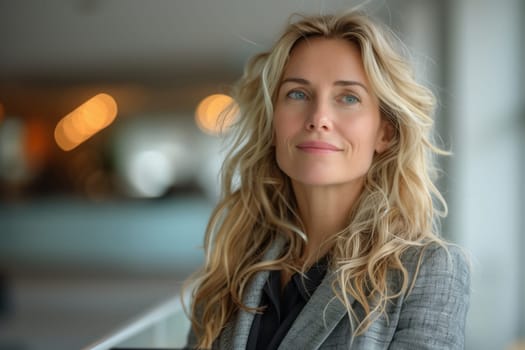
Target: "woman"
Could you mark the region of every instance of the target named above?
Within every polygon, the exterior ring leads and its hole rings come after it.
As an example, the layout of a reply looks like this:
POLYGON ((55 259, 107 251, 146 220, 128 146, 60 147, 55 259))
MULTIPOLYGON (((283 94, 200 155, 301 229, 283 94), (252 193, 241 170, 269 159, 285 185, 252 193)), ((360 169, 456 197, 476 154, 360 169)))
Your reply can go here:
POLYGON ((233 92, 239 108, 239 117, 233 129, 234 141, 223 168, 222 198, 212 215, 205 239, 206 261, 193 294, 191 314, 192 327, 188 340, 189 346, 199 348, 240 349, 463 349, 465 323, 469 297, 469 273, 465 260, 457 248, 447 244, 438 236, 435 227, 436 217, 446 212, 446 205, 432 181, 432 155, 445 153, 433 145, 430 138, 434 100, 430 91, 416 83, 407 64, 391 45, 392 37, 363 14, 353 12, 342 15, 306 17, 290 25, 271 50, 252 58, 233 92), (433 206, 437 202, 443 206, 441 212, 433 206))

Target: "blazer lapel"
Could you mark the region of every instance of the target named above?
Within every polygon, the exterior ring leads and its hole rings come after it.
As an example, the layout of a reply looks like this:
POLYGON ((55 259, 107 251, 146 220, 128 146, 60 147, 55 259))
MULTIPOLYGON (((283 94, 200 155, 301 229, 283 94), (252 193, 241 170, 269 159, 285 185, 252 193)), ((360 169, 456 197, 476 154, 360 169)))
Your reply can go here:
MULTIPOLYGON (((237 317, 236 321, 227 325, 225 330, 227 335, 220 338, 221 349, 245 349, 255 315, 253 313, 240 310, 237 317), (233 334, 231 338, 230 338, 229 334, 233 334), (228 343, 233 340, 233 343, 228 343)), ((268 279, 269 271, 262 271, 257 273, 249 284, 244 294, 243 303, 250 308, 254 308, 259 306, 264 285, 268 279)), ((285 243, 285 239, 279 235, 275 242, 272 246, 266 253, 263 259, 265 261, 274 260, 278 258, 281 253, 285 243)))
MULTIPOLYGON (((329 270, 327 274, 299 315, 285 337, 282 341, 279 347, 280 350, 297 349, 317 349, 325 340, 330 334, 336 326, 347 313, 345 306, 335 295, 332 289, 332 283, 337 276, 329 270)), ((349 300, 352 304, 354 299, 349 295, 349 300)))

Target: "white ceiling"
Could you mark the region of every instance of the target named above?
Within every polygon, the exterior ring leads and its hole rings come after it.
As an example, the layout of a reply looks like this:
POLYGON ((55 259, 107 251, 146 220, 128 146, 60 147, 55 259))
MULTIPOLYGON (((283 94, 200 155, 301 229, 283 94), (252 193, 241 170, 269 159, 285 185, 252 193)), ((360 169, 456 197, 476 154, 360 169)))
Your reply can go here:
MULTIPOLYGON (((282 29, 289 15, 295 12, 314 13, 340 11, 351 6, 356 1, 332 0, 249 0, 155 0, 151 1, 131 0, 50 0, 40 1, 22 0, 12 1, 0 0, 0 79, 86 77, 93 74, 101 74, 107 77, 132 74, 144 75, 153 74, 157 78, 162 77, 162 71, 173 72, 203 71, 211 74, 218 70, 240 70, 248 57, 268 46, 282 29)), ((373 1, 379 8, 386 1, 373 1)))
MULTIPOLYGON (((209 93, 226 92, 228 84, 239 77, 245 63, 253 54, 267 49, 283 29, 289 17, 294 13, 314 14, 339 12, 360 4, 372 15, 382 18, 393 27, 402 27, 407 9, 412 11, 431 0, 273 0, 5 0, 0 0, 0 103, 4 105, 6 113, 23 117, 36 115, 54 122, 81 102, 101 91, 110 93, 118 100, 122 114, 135 114, 147 111, 161 111, 192 110, 199 101, 209 93)), ((429 13, 424 9, 417 12, 429 13)))

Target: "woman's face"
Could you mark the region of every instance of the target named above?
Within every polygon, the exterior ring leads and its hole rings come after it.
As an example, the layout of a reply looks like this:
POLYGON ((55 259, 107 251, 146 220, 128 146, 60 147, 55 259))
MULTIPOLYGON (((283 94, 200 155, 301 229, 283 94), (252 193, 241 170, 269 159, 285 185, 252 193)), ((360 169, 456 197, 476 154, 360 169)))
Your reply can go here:
POLYGON ((280 169, 290 177, 295 184, 300 183, 307 186, 362 186, 364 177, 371 165, 374 153, 384 151, 388 146, 391 127, 380 117, 379 104, 366 77, 358 47, 353 43, 340 39, 314 38, 299 42, 291 53, 280 84, 274 111, 274 124, 276 156, 280 169))

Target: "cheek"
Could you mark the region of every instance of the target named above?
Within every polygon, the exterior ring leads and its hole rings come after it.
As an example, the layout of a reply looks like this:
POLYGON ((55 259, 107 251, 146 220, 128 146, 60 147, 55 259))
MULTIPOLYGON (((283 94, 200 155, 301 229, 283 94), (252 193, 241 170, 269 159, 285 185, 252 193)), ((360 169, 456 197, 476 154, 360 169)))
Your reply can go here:
POLYGON ((274 145, 282 145, 286 143, 296 132, 297 127, 293 121, 293 118, 288 118, 285 116, 276 113, 274 117, 273 123, 274 141, 274 145))
POLYGON ((273 145, 275 148, 275 155, 277 163, 280 169, 286 172, 282 167, 286 168, 287 160, 289 157, 289 145, 293 136, 294 132, 294 128, 292 124, 289 119, 285 118, 281 115, 276 115, 274 118, 274 136, 273 145))
POLYGON ((288 144, 290 137, 286 131, 288 130, 280 128, 275 128, 274 131, 274 137, 273 144, 275 147, 276 154, 278 159, 283 155, 287 153, 288 144))
POLYGON ((348 127, 347 132, 353 136, 354 138, 358 139, 361 144, 366 145, 374 145, 378 136, 380 122, 375 119, 377 118, 363 118, 360 123, 356 123, 348 127))
POLYGON ((351 123, 343 127, 340 131, 341 135, 349 145, 350 152, 355 156, 365 159, 372 159, 376 149, 377 131, 377 127, 376 123, 372 123, 368 121, 363 123, 351 123))

